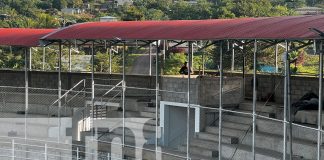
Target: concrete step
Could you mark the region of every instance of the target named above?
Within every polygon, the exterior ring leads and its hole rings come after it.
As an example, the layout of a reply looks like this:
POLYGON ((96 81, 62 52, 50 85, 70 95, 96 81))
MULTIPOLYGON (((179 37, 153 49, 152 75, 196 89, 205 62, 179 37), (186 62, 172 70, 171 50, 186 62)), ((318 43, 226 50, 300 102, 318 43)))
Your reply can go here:
MULTIPOLYGON (((155 126, 156 124, 156 120, 154 119, 150 119, 146 121, 145 120, 145 125, 151 125, 155 126)), ((144 122, 140 119, 133 119, 130 121, 137 123, 142 123, 144 122)), ((159 126, 159 123, 158 124, 159 126)))
MULTIPOLYGON (((123 116, 123 112, 121 111, 109 111, 107 114, 107 118, 122 118, 123 116)), ((125 117, 129 118, 130 117, 140 117, 140 116, 139 112, 133 111, 127 111, 126 109, 125 113, 125 117)))
MULTIPOLYGON (((140 137, 136 137, 127 135, 125 135, 125 143, 129 145, 131 144, 133 145, 137 143, 143 144, 147 143, 147 140, 143 137, 144 138, 140 137)), ((117 137, 121 139, 122 139, 122 135, 113 133, 107 133, 109 134, 104 134, 106 135, 101 136, 99 140, 101 141, 108 142, 112 142, 113 139, 117 137)))
MULTIPOLYGON (((216 134, 212 134, 207 132, 202 132, 198 133, 198 139, 201 139, 210 141, 214 141, 218 142, 218 138, 219 140, 218 136, 220 135, 216 134)), ((222 143, 236 144, 238 143, 238 139, 237 137, 233 137, 224 135, 222 137, 222 143)))
MULTIPOLYGON (((154 107, 145 107, 143 108, 144 112, 148 112, 155 113, 156 112, 156 108, 154 107)), ((159 112, 159 107, 158 110, 159 112)))
MULTIPOLYGON (((267 102, 257 102, 256 109, 257 112, 263 112, 272 113, 276 113, 278 108, 280 107, 280 105, 272 103, 270 103, 264 104, 267 102)), ((245 101, 241 103, 240 102, 239 109, 251 111, 253 110, 253 102, 251 101, 245 101)))
MULTIPOLYGON (((154 118, 155 119, 156 118, 156 114, 151 112, 140 112, 140 116, 142 117, 149 118, 154 118)), ((159 113, 158 116, 159 118, 159 113)))
MULTIPOLYGON (((271 150, 279 152, 282 152, 283 146, 282 147, 283 141, 283 136, 281 136, 269 133, 258 132, 255 136, 256 144, 257 147, 271 150)), ((317 147, 316 143, 313 143, 313 142, 300 139, 293 139, 293 152, 295 156, 299 157, 303 157, 307 159, 316 159, 317 157, 317 147)), ((242 142, 243 144, 247 144, 247 145, 252 143, 252 135, 253 134, 249 133, 246 137, 242 142)), ((324 153, 324 149, 322 149, 321 153, 324 153)))
MULTIPOLYGON (((252 110, 236 109, 235 110, 235 111, 240 112, 246 113, 250 113, 251 115, 236 113, 228 113, 231 115, 235 115, 244 117, 248 117, 252 119, 252 110)), ((275 113, 263 112, 257 111, 257 114, 263 116, 271 118, 275 118, 279 115, 276 115, 279 113, 275 113)))
MULTIPOLYGON (((154 139, 155 137, 155 132, 135 129, 130 130, 128 129, 125 130, 125 135, 130 136, 138 135, 142 135, 143 133, 143 136, 147 139, 154 139)), ((112 131, 115 134, 122 135, 123 133, 123 132, 122 128, 118 128, 112 131)))
MULTIPOLYGON (((216 158, 218 155, 218 151, 210 149, 197 147, 194 146, 190 146, 190 153, 198 155, 207 157, 212 158, 216 158)), ((186 152, 187 148, 185 145, 183 145, 179 147, 179 150, 183 152, 186 152)))
MULTIPOLYGON (((278 122, 261 119, 257 119, 256 123, 257 125, 257 129, 259 132, 270 133, 277 135, 283 135, 283 124, 282 122, 278 122)), ((302 139, 307 140, 313 142, 317 142, 317 131, 313 131, 307 128, 296 126, 293 125, 292 128, 292 133, 294 138, 298 139, 302 139)), ((317 126, 313 125, 314 126, 308 125, 306 125, 304 126, 317 128, 317 126)))
POLYGON ((234 129, 241 130, 245 130, 243 131, 250 129, 251 127, 251 125, 243 124, 232 122, 226 121, 222 121, 222 127, 234 129))
MULTIPOLYGON (((232 137, 236 137, 240 139, 241 138, 246 134, 246 131, 240 130, 229 128, 223 127, 222 130, 222 135, 230 136, 232 137)), ((207 133, 218 134, 219 132, 219 128, 217 127, 210 126, 206 127, 206 131, 207 133)))
POLYGON ((251 118, 246 116, 230 115, 223 115, 223 120, 231 122, 246 124, 250 125, 251 123, 252 125, 252 116, 251 118))
MULTIPOLYGON (((242 144, 223 144, 222 147, 222 156, 229 159, 240 160, 242 160, 251 159, 252 155, 252 151, 251 146, 242 144)), ((277 152, 260 148, 255 148, 256 150, 256 159, 269 160, 278 160, 282 158, 282 154, 279 152, 277 152)), ((207 150, 213 148, 216 152, 218 149, 218 142, 205 140, 197 139, 191 141, 191 145, 194 146, 199 146, 199 147, 207 150)))
MULTIPOLYGON (((306 124, 310 124, 317 125, 318 121, 318 110, 301 110, 297 112, 295 116, 293 116, 294 120, 294 122, 302 123, 306 124)), ((324 115, 322 112, 322 125, 324 121, 324 115)))

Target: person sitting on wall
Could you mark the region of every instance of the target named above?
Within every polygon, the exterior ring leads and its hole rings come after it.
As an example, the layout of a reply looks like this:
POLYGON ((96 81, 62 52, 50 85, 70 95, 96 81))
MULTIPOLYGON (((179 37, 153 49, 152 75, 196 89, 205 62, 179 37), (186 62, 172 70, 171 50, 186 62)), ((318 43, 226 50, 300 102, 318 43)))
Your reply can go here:
MULTIPOLYGON (((181 68, 179 72, 179 73, 184 75, 188 75, 188 62, 187 61, 185 62, 184 63, 181 68)), ((190 74, 192 72, 191 68, 190 70, 190 74)))

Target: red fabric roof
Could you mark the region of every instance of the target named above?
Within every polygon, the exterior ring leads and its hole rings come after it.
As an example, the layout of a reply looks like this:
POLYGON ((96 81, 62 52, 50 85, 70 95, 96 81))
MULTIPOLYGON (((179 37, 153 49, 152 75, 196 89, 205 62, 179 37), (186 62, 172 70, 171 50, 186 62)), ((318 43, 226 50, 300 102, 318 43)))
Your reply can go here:
POLYGON ((39 46, 39 39, 44 36, 54 31, 54 29, 37 29, 17 28, 0 28, 0 45, 17 46, 30 47, 34 47, 39 46))
POLYGON ((162 21, 133 21, 111 22, 92 22, 73 25, 54 32, 44 37, 45 40, 66 39, 86 39, 90 40, 99 39, 105 39, 109 40, 119 38, 125 40, 196 40, 209 40, 232 39, 316 39, 320 38, 317 33, 310 31, 309 28, 316 28, 324 32, 324 15, 319 15, 317 16, 298 16, 278 17, 256 18, 221 19, 205 20, 184 20, 162 21))

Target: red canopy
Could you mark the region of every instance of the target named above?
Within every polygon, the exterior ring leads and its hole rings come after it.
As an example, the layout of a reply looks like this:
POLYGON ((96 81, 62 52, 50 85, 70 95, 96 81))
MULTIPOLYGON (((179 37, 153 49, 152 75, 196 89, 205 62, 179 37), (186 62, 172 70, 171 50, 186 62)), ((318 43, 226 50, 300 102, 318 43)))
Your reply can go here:
POLYGON ((324 31, 324 15, 318 15, 316 16, 299 16, 277 17, 255 18, 222 19, 204 20, 184 20, 162 21, 132 21, 110 22, 92 22, 73 25, 54 32, 44 37, 45 40, 70 39, 81 39, 94 40, 98 39, 107 40, 119 39, 126 40, 205 40, 236 39, 319 39, 319 34, 309 30, 309 28, 315 28, 324 31))
POLYGON ((17 28, 0 28, 0 45, 17 46, 30 47, 34 47, 39 46, 39 39, 44 36, 54 31, 54 29, 37 29, 17 28))

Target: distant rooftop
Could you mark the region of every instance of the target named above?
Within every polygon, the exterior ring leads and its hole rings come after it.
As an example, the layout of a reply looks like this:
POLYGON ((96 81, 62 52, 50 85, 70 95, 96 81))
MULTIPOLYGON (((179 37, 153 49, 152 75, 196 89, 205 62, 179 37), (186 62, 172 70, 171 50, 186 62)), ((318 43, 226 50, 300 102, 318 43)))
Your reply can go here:
POLYGON ((322 8, 316 7, 304 7, 296 9, 296 12, 301 15, 313 15, 322 14, 324 13, 322 8))

